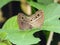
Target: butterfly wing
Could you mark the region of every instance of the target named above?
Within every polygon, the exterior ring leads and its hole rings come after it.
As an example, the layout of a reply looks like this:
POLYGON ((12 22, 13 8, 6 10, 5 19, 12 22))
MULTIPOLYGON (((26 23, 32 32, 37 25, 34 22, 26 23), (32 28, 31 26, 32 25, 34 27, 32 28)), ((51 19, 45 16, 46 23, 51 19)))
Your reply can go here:
POLYGON ((18 16, 18 20, 19 28, 23 30, 30 29, 32 28, 32 24, 31 26, 27 21, 26 17, 23 13, 19 13, 18 16))
POLYGON ((24 30, 25 29, 38 28, 40 28, 42 25, 44 21, 44 16, 43 11, 37 11, 36 13, 29 17, 24 15, 23 13, 19 13, 18 16, 18 20, 19 28, 24 30))
POLYGON ((30 18, 30 23, 32 26, 33 27, 37 28, 41 27, 44 21, 44 16, 43 11, 38 11, 30 17, 31 19, 30 18))

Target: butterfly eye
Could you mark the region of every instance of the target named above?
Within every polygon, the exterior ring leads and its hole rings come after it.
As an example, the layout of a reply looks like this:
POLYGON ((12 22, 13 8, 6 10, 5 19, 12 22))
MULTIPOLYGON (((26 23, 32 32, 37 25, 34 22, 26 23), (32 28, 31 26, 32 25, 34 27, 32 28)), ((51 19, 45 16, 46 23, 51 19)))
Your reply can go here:
POLYGON ((22 17, 22 20, 25 21, 24 17, 22 17))
POLYGON ((21 18, 23 19, 21 20, 26 21, 24 17, 21 18))

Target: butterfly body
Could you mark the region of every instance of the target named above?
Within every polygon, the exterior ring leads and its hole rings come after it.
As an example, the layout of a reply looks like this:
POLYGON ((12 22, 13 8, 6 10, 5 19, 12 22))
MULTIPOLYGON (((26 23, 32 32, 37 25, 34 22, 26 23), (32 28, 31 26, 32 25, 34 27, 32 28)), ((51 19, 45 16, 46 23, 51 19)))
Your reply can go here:
POLYGON ((44 19, 44 15, 42 11, 37 11, 36 13, 30 16, 27 16, 22 13, 19 13, 18 16, 18 20, 19 28, 24 30, 25 29, 29 29, 36 28, 40 28, 42 26, 44 19))

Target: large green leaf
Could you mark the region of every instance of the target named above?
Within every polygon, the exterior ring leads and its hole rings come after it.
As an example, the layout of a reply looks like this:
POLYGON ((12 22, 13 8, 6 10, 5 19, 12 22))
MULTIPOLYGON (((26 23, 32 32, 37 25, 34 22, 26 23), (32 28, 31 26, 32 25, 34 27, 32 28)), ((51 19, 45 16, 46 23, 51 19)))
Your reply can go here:
POLYGON ((0 0, 0 8, 1 8, 9 2, 12 0, 0 0))
POLYGON ((37 43, 41 40, 39 38, 35 38, 33 35, 35 32, 39 30, 40 29, 34 29, 23 31, 19 30, 19 27, 17 21, 17 16, 13 16, 15 17, 10 18, 5 24, 3 27, 4 30, 6 30, 4 31, 8 33, 8 37, 7 35, 8 39, 10 39, 11 42, 18 45, 28 45, 37 43))
POLYGON ((33 35, 37 30, 38 29, 34 29, 26 31, 15 30, 11 29, 13 30, 5 30, 6 33, 7 31, 8 36, 7 34, 7 38, 14 44, 19 45, 29 45, 38 43, 40 40, 39 38, 35 38, 33 35))
POLYGON ((60 4, 51 4, 49 5, 48 5, 45 11, 45 19, 42 29, 45 30, 51 31, 55 32, 60 33, 60 19, 59 21, 60 15, 60 4))
POLYGON ((37 0, 38 2, 39 3, 47 5, 54 2, 54 0, 37 0))

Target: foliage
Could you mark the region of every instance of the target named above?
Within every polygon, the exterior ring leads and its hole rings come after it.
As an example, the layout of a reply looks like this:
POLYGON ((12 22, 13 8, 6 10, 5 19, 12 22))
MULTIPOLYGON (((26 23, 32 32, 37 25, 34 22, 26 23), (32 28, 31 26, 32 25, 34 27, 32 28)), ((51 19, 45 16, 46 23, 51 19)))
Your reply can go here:
POLYGON ((6 30, 11 29, 19 29, 17 20, 17 16, 13 16, 15 17, 10 18, 5 24, 3 27, 3 29, 8 29, 6 30))
POLYGON ((17 21, 17 16, 13 16, 15 17, 10 18, 5 24, 3 28, 4 29, 6 30, 4 31, 8 33, 8 40, 9 38, 11 42, 18 45, 28 45, 38 43, 40 40, 39 39, 34 37, 33 34, 40 29, 32 29, 27 31, 23 31, 19 30, 18 24, 17 21), (21 44, 21 42, 22 42, 22 43, 21 44))
POLYGON ((48 5, 45 11, 45 19, 42 29, 45 30, 52 31, 58 33, 60 33, 60 19, 59 21, 60 15, 60 11, 59 7, 60 9, 60 4, 56 4, 54 3, 49 5, 48 5))
POLYGON ((31 1, 27 2, 33 7, 37 8, 39 10, 45 10, 46 6, 47 5, 36 3, 38 2, 31 1))
MULTIPOLYGON (((17 45, 31 45, 31 44, 35 44, 38 43, 40 41, 39 38, 36 38, 33 35, 36 31, 39 31, 39 30, 47 30, 47 31, 52 31, 52 32, 60 33, 60 19, 59 18, 60 18, 60 4, 57 3, 53 3, 53 0, 50 0, 48 1, 48 0, 45 0, 43 1, 43 0, 37 0, 37 2, 34 2, 33 0, 29 0, 28 3, 33 7, 35 7, 36 9, 38 9, 38 10, 44 10, 44 17, 45 17, 44 24, 43 24, 42 29, 36 29, 36 28, 32 29, 31 30, 21 31, 21 30, 19 30, 19 27, 17 22, 17 16, 15 16, 9 19, 7 22, 4 24, 3 29, 1 29, 3 31, 3 33, 0 32, 0 39, 3 40, 5 39, 5 37, 8 39, 13 43, 17 45), (6 33, 8 33, 6 34, 6 33), (8 35, 6 36, 6 35, 8 35)), ((8 1, 5 0, 6 2, 3 1, 3 0, 1 1, 4 2, 3 4, 2 3, 0 4, 0 9, 3 5, 5 5, 7 2, 9 2, 9 0, 8 1), (2 5, 1 4, 2 4, 2 5)), ((3 42, 0 42, 1 45, 4 45, 4 44, 6 45, 5 43, 3 44, 3 42)), ((47 34, 50 32, 46 33, 47 34)), ((11 0, 10 0, 11 1, 11 0)), ((48 36, 48 35, 47 35, 48 36)))
MULTIPOLYGON (((60 8, 60 4, 57 3, 52 3, 44 7, 44 8, 42 7, 44 5, 40 6, 40 4, 37 3, 35 3, 31 1, 31 3, 29 3, 32 6, 40 10, 42 8, 44 10, 44 17, 45 17, 44 24, 43 24, 42 30, 48 30, 48 31, 53 31, 54 32, 60 33, 59 29, 60 30, 59 26, 60 27, 60 24, 59 23, 60 23, 59 17, 60 18, 60 9, 59 8, 60 8), (45 9, 44 9, 45 8, 45 9)), ((43 2, 43 1, 41 0, 43 2)), ((45 2, 46 3, 46 2, 45 2)))
POLYGON ((33 35, 37 30, 38 32, 38 29, 34 29, 26 31, 16 30, 12 30, 14 29, 10 30, 6 30, 4 31, 8 33, 7 36, 8 34, 7 38, 14 44, 19 45, 29 45, 38 43, 40 41, 39 38, 35 38, 33 35))
POLYGON ((5 33, 1 28, 0 31, 0 45, 12 45, 9 40, 6 39, 7 35, 6 31, 5 33))
POLYGON ((19 29, 17 22, 17 16, 15 16, 13 17, 7 21, 7 24, 6 22, 3 28, 4 29, 7 31, 8 35, 8 37, 11 41, 12 42, 15 44, 20 45, 21 44, 22 45, 25 44, 23 45, 34 44, 36 43, 41 40, 34 38, 33 33, 39 30, 34 29, 33 28, 31 32, 31 30, 29 31, 19 31, 21 32, 18 31, 19 29), (22 44, 19 42, 21 42, 24 41, 22 44), (14 25, 11 25, 12 24, 14 25), (12 29, 12 27, 13 27, 13 28, 12 29), (16 37, 15 38, 15 36, 16 36, 16 37), (23 39, 23 40, 22 41, 22 39, 23 39), (28 42, 28 43, 27 44, 27 42, 28 42))
POLYGON ((4 40, 7 34, 4 32, 0 32, 0 41, 4 40))

